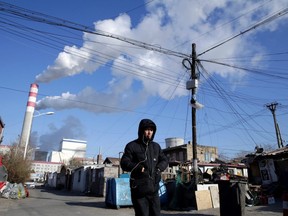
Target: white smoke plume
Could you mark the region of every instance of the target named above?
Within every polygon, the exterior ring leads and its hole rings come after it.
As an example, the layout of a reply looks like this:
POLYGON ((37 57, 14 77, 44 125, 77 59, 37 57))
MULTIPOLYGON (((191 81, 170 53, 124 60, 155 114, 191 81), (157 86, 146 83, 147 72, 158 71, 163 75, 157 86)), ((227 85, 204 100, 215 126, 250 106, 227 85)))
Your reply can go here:
MULTIPOLYGON (((36 82, 48 83, 66 77, 73 77, 85 72, 92 76, 105 67, 111 68, 104 71, 112 77, 107 83, 108 88, 104 91, 96 90, 91 87, 83 86, 83 90, 75 94, 67 92, 59 95, 46 97, 37 102, 37 109, 53 108, 57 110, 62 109, 78 108, 92 112, 119 112, 112 107, 119 107, 123 109, 136 107, 144 103, 151 96, 158 96, 166 100, 185 95, 189 92, 185 88, 185 84, 189 77, 181 63, 181 59, 134 47, 122 41, 90 34, 83 33, 83 46, 65 46, 64 51, 60 53, 54 63, 41 73, 36 76, 36 82)), ((95 29, 103 31, 155 45, 187 54, 191 53, 191 44, 196 42, 198 54, 222 41, 246 29, 264 17, 278 10, 285 5, 285 1, 266 1, 268 2, 222 0, 218 1, 191 1, 187 0, 175 1, 163 1, 157 0, 147 5, 147 14, 137 26, 132 26, 130 17, 126 14, 121 14, 117 18, 94 22, 95 29)), ((233 58, 241 53, 242 57, 248 54, 257 65, 257 53, 262 52, 263 48, 260 43, 253 38, 245 36, 237 38, 200 57, 207 59, 225 58, 233 58)), ((222 76, 238 79, 245 75, 230 68, 207 64, 205 68, 212 73, 217 73, 222 76)), ((258 28, 249 34, 254 35, 261 31, 274 31, 278 26, 280 20, 258 28)))

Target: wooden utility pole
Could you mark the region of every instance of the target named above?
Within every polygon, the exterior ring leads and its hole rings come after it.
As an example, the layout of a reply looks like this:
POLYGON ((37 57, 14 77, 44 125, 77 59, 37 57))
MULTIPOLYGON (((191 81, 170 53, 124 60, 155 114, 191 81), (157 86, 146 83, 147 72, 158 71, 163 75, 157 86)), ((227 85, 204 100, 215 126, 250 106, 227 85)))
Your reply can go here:
POLYGON ((196 101, 196 93, 198 85, 198 77, 196 73, 196 63, 197 59, 196 50, 196 44, 192 43, 192 53, 191 57, 192 59, 185 58, 182 62, 183 66, 188 70, 190 70, 191 76, 191 80, 187 81, 186 86, 186 90, 191 90, 192 96, 191 100, 192 110, 192 114, 191 112, 192 118, 192 147, 193 159, 192 157, 193 163, 193 173, 195 190, 197 188, 198 180, 198 165, 197 150, 196 119, 196 109, 202 108, 203 105, 202 105, 196 101), (190 64, 187 67, 186 63, 190 64))
MULTIPOLYGON (((195 182, 195 189, 197 188, 198 180, 198 166, 197 151, 196 124, 196 107, 194 106, 192 106, 192 137, 193 159, 193 170, 195 182)), ((192 56, 191 73, 192 83, 193 81, 194 85, 191 91, 192 91, 192 99, 191 103, 193 104, 196 103, 196 89, 198 84, 196 83, 198 82, 196 72, 196 57, 197 59, 196 52, 196 44, 193 43, 192 46, 192 56)))
POLYGON ((276 134, 277 141, 278 147, 278 148, 282 148, 283 147, 283 143, 280 131, 279 126, 277 122, 275 112, 278 105, 278 103, 274 102, 276 103, 272 103, 265 106, 271 111, 271 112, 273 116, 274 123, 276 134))

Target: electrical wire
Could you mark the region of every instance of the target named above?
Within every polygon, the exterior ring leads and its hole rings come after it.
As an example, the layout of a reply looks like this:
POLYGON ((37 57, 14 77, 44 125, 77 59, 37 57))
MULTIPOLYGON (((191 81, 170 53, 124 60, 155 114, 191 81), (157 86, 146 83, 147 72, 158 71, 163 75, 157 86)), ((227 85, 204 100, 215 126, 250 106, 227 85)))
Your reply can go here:
POLYGON ((270 22, 278 18, 287 14, 288 12, 288 8, 285 8, 281 10, 276 12, 270 16, 248 28, 233 36, 227 39, 222 42, 221 42, 214 46, 199 54, 198 53, 198 57, 220 46, 242 35, 261 26, 270 22))
MULTIPOLYGON (((157 52, 171 57, 182 58, 190 58, 190 55, 166 49, 153 45, 120 36, 97 30, 95 31, 89 27, 70 22, 70 21, 60 19, 11 5, 6 3, 0 2, 0 9, 1 11, 18 17, 22 19, 51 25, 59 27, 64 27, 68 29, 72 29, 78 31, 85 32, 118 40, 132 45, 141 48, 157 52)), ((172 86, 175 92, 176 88, 185 88, 179 81, 170 80, 171 77, 169 73, 165 74, 161 68, 158 70, 154 70, 148 75, 139 74, 134 72, 140 69, 139 65, 133 65, 131 71, 131 65, 123 61, 120 66, 117 66, 117 69, 123 72, 160 82, 160 81, 172 86), (161 72, 161 79, 159 75, 161 72)), ((27 34, 21 34, 24 32, 13 32, 13 28, 19 28, 19 26, 6 22, 4 22, 2 18, 0 22, 3 25, 2 30, 19 37, 25 38, 38 43, 57 50, 61 49, 61 44, 63 44, 63 39, 59 39, 59 34, 52 39, 51 35, 40 40, 38 39, 44 35, 50 35, 46 33, 38 31, 38 38, 36 37, 32 38, 27 34), (11 29, 4 28, 10 25, 11 29)), ((244 100, 246 96, 233 96, 222 88, 215 80, 209 80, 212 74, 206 73, 206 80, 210 85, 211 89, 206 89, 207 93, 210 90, 210 94, 214 93, 227 104, 234 115, 241 118, 240 123, 247 123, 246 121, 237 110, 232 103, 236 98, 244 100)), ((264 77, 270 78, 276 80, 286 80, 285 73, 272 74, 263 71, 236 66, 211 60, 200 59, 199 62, 207 62, 242 70, 264 77)), ((288 13, 286 8, 271 16, 270 16, 236 35, 199 54, 198 57, 209 51, 218 47, 229 41, 262 25, 270 22, 288 13)), ((63 51, 69 54, 97 63, 102 64, 112 57, 104 53, 98 52, 97 54, 100 59, 88 58, 81 54, 82 53, 63 51)), ((33 33, 37 32, 33 29, 23 28, 21 30, 33 33)), ((201 70, 205 71, 204 67, 199 63, 201 70)), ((146 71, 151 69, 148 67, 141 68, 146 71)), ((274 55, 282 55, 288 52, 283 52, 274 55)), ((78 103, 83 103, 83 101, 72 101, 78 103)), ((102 105, 92 103, 93 105, 100 106, 102 105)), ((95 41, 89 41, 92 43, 98 43, 95 41)), ((125 109, 121 111, 133 111, 125 109)), ((112 66, 108 62, 107 66, 112 66)))

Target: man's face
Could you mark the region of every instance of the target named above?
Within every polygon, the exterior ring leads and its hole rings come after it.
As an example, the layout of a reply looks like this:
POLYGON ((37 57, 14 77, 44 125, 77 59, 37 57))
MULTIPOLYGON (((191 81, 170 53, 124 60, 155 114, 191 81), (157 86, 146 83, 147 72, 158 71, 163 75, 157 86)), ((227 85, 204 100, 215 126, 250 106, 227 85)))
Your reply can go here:
POLYGON ((144 131, 144 135, 145 139, 150 140, 152 139, 153 133, 153 129, 151 128, 146 128, 144 131))

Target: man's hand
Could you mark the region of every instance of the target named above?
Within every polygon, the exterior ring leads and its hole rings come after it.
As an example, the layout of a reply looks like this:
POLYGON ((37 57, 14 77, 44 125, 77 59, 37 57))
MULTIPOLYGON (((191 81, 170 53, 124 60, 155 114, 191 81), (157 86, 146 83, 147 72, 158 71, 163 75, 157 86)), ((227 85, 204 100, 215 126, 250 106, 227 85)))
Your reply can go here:
POLYGON ((142 166, 141 172, 143 173, 145 170, 144 166, 143 168, 142 166))

